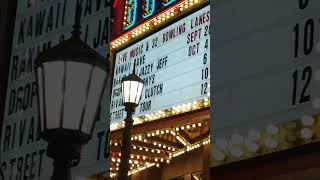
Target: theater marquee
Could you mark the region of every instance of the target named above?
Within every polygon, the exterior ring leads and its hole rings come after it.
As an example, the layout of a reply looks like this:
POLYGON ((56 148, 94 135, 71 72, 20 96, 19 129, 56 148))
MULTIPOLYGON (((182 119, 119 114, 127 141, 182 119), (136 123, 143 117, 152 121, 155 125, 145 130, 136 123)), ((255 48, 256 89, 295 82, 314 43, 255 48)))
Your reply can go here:
POLYGON ((206 98, 209 95, 210 69, 210 9, 208 5, 190 15, 135 43, 115 53, 114 74, 112 85, 112 94, 110 107, 111 109, 111 124, 118 123, 125 119, 126 114, 122 105, 121 92, 121 79, 126 75, 132 72, 134 63, 136 67, 136 73, 144 80, 145 84, 141 101, 136 110, 135 117, 140 117, 144 115, 157 112, 180 105, 206 98))

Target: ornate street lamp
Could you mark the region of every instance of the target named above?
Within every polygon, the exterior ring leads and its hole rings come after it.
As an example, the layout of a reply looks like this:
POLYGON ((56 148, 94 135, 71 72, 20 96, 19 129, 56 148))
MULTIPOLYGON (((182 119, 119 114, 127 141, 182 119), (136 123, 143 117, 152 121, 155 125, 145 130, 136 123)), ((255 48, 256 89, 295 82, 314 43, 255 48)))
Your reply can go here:
POLYGON ((89 141, 91 137, 101 100, 106 85, 107 73, 107 63, 104 57, 99 54, 80 39, 80 26, 81 6, 80 2, 77 6, 74 29, 72 33, 72 37, 64 42, 45 51, 37 57, 35 65, 36 75, 38 86, 38 96, 39 112, 41 128, 41 137, 48 142, 47 155, 54 160, 54 171, 51 180, 71 180, 70 168, 79 164, 81 153, 81 147, 89 141))
POLYGON ((127 76, 122 79, 122 93, 123 103, 125 107, 125 111, 127 112, 127 116, 125 120, 125 126, 123 130, 122 138, 121 155, 121 159, 118 177, 119 180, 127 180, 128 178, 129 161, 131 146, 131 129, 133 125, 133 121, 132 117, 133 113, 134 115, 135 109, 138 105, 140 101, 142 92, 144 86, 143 81, 140 77, 135 74, 135 67, 134 65, 133 72, 133 73, 127 76))

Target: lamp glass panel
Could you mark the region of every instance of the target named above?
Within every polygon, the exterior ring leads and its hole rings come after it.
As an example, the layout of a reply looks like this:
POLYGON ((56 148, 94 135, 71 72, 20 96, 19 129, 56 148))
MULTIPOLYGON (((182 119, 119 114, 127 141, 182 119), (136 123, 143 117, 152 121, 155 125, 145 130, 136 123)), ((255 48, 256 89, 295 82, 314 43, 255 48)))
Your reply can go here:
POLYGON ((129 102, 130 91, 131 81, 123 81, 123 89, 122 91, 123 95, 123 99, 125 103, 128 102, 129 102))
POLYGON ((136 103, 136 98, 138 94, 137 94, 138 92, 139 82, 135 81, 131 81, 130 93, 130 97, 129 101, 132 103, 136 103))
POLYGON ((64 101, 63 128, 68 129, 79 130, 81 121, 83 117, 86 100, 88 89, 89 78, 93 68, 91 64, 84 63, 78 62, 70 61, 66 63, 66 71, 65 92, 64 101))
POLYGON ((141 83, 139 82, 138 92, 137 93, 136 104, 140 104, 139 103, 142 93, 143 87, 143 83, 141 83))
POLYGON ((38 85, 38 92, 39 114, 41 129, 42 132, 44 129, 44 104, 43 99, 44 101, 43 84, 43 71, 42 67, 39 67, 37 70, 37 77, 38 81, 37 79, 38 85))
POLYGON ((46 129, 54 129, 59 127, 60 123, 61 112, 61 108, 63 100, 63 90, 64 68, 64 62, 62 61, 51 61, 53 62, 49 62, 43 63, 44 79, 44 89, 45 87, 44 94, 44 102, 46 110, 45 112, 46 120, 46 129))
POLYGON ((100 99, 104 89, 106 78, 106 71, 105 71, 100 68, 95 67, 92 73, 91 80, 89 86, 88 98, 87 99, 85 111, 84 118, 82 125, 82 132, 84 132, 88 134, 90 134, 94 124, 98 107, 100 102, 100 99))

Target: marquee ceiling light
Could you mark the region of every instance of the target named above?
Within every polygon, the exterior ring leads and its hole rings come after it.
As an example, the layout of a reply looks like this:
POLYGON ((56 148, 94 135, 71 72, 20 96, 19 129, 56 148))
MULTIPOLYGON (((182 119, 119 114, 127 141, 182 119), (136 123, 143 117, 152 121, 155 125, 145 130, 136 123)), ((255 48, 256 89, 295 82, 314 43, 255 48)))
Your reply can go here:
MULTIPOLYGON (((203 140, 195 143, 191 145, 187 145, 186 147, 181 150, 176 151, 176 149, 172 149, 175 151, 173 153, 169 153, 169 157, 168 158, 158 157, 153 157, 153 162, 157 162, 170 163, 170 159, 173 157, 176 157, 185 153, 196 149, 202 146, 210 143, 210 137, 208 137, 203 140)), ((132 160, 133 164, 136 164, 137 166, 132 167, 128 174, 131 172, 136 172, 138 168, 142 167, 149 164, 151 159, 145 155, 141 156, 142 155, 136 155, 136 156, 132 154, 130 160, 132 160), (133 163, 138 160, 139 158, 139 161, 135 163, 133 163)), ((116 159, 112 159, 112 162, 119 166, 118 161, 119 158, 114 158, 116 159)), ((158 149, 152 149, 153 152, 157 154, 158 153, 161 151, 158 149)), ((163 148, 163 144, 159 143, 155 143, 158 144, 156 145, 161 144, 163 148)), ((113 153, 111 154, 114 156, 117 154, 113 153)), ((116 176, 116 172, 115 174, 114 178, 116 176)), ((111 167, 113 167, 112 164, 111 167)), ((114 167, 113 170, 115 169, 114 167)))

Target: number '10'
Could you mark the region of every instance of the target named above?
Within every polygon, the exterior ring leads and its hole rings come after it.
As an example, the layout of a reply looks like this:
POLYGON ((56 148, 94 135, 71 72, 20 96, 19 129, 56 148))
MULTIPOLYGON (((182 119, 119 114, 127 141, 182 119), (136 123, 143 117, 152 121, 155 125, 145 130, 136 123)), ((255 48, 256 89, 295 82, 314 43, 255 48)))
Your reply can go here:
MULTIPOLYGON (((312 52, 314 44, 314 23, 313 19, 308 19, 305 24, 304 27, 303 45, 303 52, 305 55, 309 55, 312 52)), ((300 24, 296 24, 294 28, 295 36, 295 45, 294 56, 296 59, 299 55, 299 46, 300 24)))

